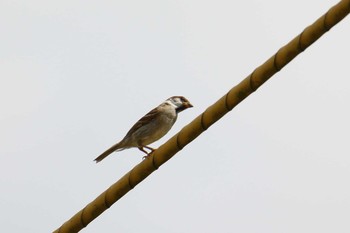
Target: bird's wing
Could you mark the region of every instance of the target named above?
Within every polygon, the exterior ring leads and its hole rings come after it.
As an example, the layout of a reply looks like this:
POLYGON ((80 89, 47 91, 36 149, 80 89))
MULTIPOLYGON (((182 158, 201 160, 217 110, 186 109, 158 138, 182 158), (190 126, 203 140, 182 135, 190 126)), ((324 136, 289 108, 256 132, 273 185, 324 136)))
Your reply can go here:
POLYGON ((154 120, 159 116, 160 112, 158 108, 154 108, 144 116, 136 122, 128 132, 125 137, 126 138, 128 137, 143 126, 147 124, 148 124, 154 120))

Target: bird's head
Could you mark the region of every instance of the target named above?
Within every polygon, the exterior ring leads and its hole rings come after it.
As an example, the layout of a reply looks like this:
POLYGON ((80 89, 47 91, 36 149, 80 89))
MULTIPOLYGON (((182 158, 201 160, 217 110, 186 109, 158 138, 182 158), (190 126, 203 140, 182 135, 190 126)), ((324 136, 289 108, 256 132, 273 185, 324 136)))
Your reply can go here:
POLYGON ((175 107, 177 113, 178 113, 188 108, 194 107, 193 106, 185 97, 181 96, 174 96, 167 99, 167 101, 175 107))

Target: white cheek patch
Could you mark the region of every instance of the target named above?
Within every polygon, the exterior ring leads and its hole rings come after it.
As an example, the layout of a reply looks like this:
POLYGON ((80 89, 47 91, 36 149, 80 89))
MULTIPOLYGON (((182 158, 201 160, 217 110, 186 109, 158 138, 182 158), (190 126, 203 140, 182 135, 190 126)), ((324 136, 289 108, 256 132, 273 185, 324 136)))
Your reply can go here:
POLYGON ((177 107, 176 102, 173 100, 168 100, 165 102, 175 108, 177 107))
POLYGON ((175 98, 175 105, 178 107, 182 106, 183 104, 182 100, 179 98, 175 98))

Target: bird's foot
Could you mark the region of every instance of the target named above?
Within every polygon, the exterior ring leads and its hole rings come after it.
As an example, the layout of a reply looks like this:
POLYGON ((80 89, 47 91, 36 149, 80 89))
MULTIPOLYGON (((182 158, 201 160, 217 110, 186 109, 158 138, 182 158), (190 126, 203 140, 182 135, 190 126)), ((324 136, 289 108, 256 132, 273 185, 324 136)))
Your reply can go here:
POLYGON ((154 150, 149 153, 146 153, 148 154, 142 157, 143 160, 149 158, 150 156, 154 151, 154 150))
POLYGON ((149 157, 155 150, 155 149, 148 146, 142 146, 144 147, 139 147, 139 151, 140 150, 148 155, 144 156, 143 157, 142 159, 145 159, 149 157), (146 148, 150 150, 152 151, 148 152, 143 148, 146 148))

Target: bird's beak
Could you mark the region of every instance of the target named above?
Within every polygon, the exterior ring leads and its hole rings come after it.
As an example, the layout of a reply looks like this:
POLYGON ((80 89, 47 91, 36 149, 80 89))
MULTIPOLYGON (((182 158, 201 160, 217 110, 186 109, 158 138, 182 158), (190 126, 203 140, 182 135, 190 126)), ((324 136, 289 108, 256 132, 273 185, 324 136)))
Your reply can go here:
POLYGON ((186 102, 185 105, 186 108, 190 108, 194 106, 189 102, 186 102))

